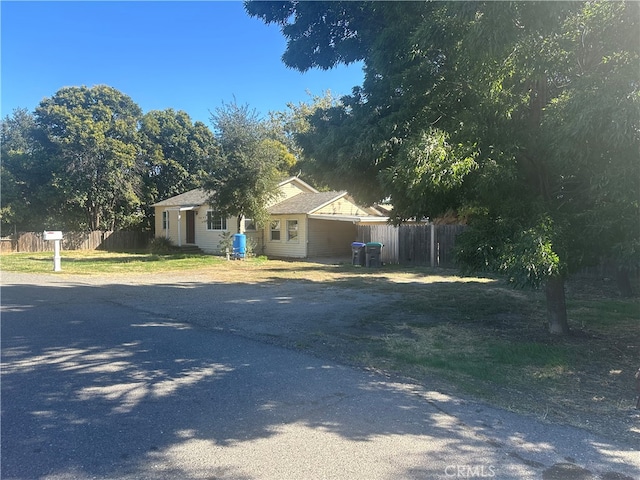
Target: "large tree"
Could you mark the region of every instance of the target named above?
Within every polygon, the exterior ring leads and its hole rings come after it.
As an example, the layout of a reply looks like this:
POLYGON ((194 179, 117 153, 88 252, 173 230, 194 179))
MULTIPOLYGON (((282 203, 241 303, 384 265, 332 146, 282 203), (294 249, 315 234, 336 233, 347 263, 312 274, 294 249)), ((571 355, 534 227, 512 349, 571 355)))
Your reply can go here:
POLYGON ((210 202, 224 216, 238 216, 238 232, 240 229, 240 217, 244 216, 255 220, 261 226, 269 219, 266 207, 277 195, 277 185, 287 174, 295 159, 283 143, 276 138, 268 123, 261 119, 257 113, 246 105, 240 106, 234 101, 230 104, 225 103, 214 111, 211 118, 215 134, 221 148, 221 154, 214 163, 213 168, 204 183, 204 188, 210 192, 210 202))
POLYGON ((631 2, 311 2, 288 2, 246 2, 247 11, 269 23, 279 24, 287 41, 284 63, 300 70, 363 60, 366 79, 340 105, 314 112, 311 131, 299 138, 306 154, 327 172, 327 181, 371 202, 390 195, 395 206, 395 221, 424 216, 434 217, 452 207, 470 216, 473 228, 463 241, 460 260, 470 267, 503 271, 516 284, 545 285, 551 333, 568 332, 563 282, 568 272, 605 254, 627 265, 638 265, 639 93, 639 4, 631 2))
POLYGON ((289 169, 290 174, 301 175, 309 182, 319 189, 328 188, 326 184, 325 173, 321 165, 315 162, 308 155, 304 156, 304 149, 300 140, 312 128, 309 120, 315 112, 322 111, 340 105, 340 99, 334 96, 328 89, 322 96, 309 95, 309 102, 288 103, 285 111, 270 112, 269 124, 274 136, 292 153, 294 161, 289 169))
POLYGON ((49 220, 50 206, 59 203, 51 184, 51 171, 38 138, 38 134, 33 116, 24 109, 18 109, 2 120, 0 141, 1 155, 0 173, 1 189, 0 223, 3 235, 17 231, 40 230, 51 227, 49 220))
POLYGON ((220 148, 211 130, 203 123, 198 121, 194 123, 186 112, 168 109, 163 111, 150 111, 142 117, 139 130, 141 146, 141 155, 144 165, 145 203, 148 205, 202 186, 207 176, 213 169, 220 156, 220 148))
POLYGON ((143 113, 131 98, 109 86, 100 85, 92 87, 64 87, 50 98, 45 98, 35 110, 36 123, 43 135, 42 143, 46 153, 47 161, 51 163, 53 174, 52 184, 64 199, 64 222, 68 228, 81 228, 91 230, 108 230, 124 228, 139 224, 142 220, 141 199, 141 175, 137 126, 143 113))

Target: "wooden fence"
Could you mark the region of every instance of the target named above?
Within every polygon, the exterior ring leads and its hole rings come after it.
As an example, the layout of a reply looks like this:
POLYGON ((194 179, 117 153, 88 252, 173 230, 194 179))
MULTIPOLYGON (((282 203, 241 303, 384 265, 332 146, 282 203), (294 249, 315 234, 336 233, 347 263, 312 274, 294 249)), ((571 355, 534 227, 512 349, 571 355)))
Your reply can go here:
MULTIPOLYGON (((146 248, 152 237, 151 232, 129 231, 94 231, 90 232, 64 232, 61 246, 62 250, 94 250, 123 251, 141 249, 146 248)), ((42 232, 22 232, 12 236, 0 239, 1 253, 8 253, 23 252, 28 253, 53 251, 54 242, 44 240, 42 232)))
POLYGON ((454 249, 456 237, 468 227, 461 225, 449 225, 415 224, 395 227, 391 225, 358 225, 357 230, 357 241, 366 242, 375 241, 383 244, 381 259, 384 263, 397 264, 409 264, 451 267, 455 266, 454 257, 454 249))

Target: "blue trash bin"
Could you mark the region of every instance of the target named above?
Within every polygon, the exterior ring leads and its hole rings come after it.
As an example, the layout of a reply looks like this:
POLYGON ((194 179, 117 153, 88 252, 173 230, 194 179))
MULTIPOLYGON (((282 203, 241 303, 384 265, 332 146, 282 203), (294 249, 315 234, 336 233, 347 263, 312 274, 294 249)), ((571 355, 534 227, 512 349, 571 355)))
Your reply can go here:
POLYGON ((244 259, 246 252, 246 235, 242 234, 234 234, 233 239, 233 258, 238 259, 244 259))
POLYGON ((352 265, 365 266, 365 250, 366 244, 361 242, 352 242, 352 265))

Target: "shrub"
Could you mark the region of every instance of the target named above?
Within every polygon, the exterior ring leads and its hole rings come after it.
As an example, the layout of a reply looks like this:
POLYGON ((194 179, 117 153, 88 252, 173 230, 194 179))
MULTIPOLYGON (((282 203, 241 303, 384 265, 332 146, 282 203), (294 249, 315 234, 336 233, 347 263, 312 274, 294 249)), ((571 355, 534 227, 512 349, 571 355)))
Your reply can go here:
POLYGON ((156 237, 152 239, 149 245, 150 252, 154 254, 168 254, 175 250, 175 247, 170 239, 163 237, 156 237))
POLYGON ((233 233, 229 232, 224 232, 221 237, 218 246, 220 253, 224 255, 227 251, 232 254, 233 250, 233 233))
POLYGON ((246 246, 246 257, 248 258, 256 255, 256 248, 258 247, 258 243, 255 238, 249 237, 247 237, 246 246))

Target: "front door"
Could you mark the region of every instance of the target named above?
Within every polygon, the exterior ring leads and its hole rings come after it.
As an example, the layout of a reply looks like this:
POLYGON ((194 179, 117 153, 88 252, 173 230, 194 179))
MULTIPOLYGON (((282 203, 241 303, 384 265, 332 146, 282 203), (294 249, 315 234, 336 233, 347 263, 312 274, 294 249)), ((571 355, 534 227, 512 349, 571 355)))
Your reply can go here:
POLYGON ((195 212, 192 210, 186 210, 186 244, 195 244, 195 212))

